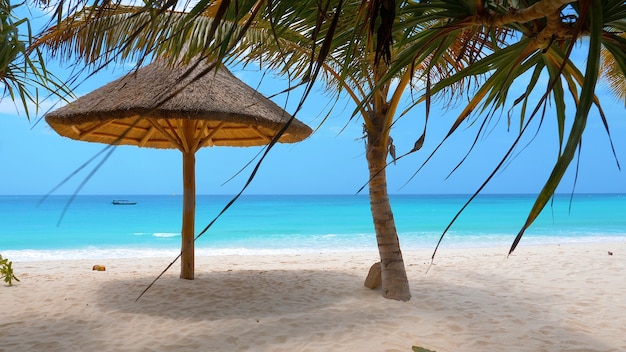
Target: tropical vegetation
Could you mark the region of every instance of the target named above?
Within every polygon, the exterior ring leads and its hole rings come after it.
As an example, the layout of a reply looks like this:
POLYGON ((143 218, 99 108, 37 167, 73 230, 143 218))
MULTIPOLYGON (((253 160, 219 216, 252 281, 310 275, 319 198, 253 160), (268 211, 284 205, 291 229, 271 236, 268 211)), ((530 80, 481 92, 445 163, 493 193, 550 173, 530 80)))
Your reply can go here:
POLYGON ((20 282, 18 281, 20 281, 14 274, 13 268, 12 266, 12 262, 7 259, 8 258, 3 258, 1 254, 0 256, 0 279, 3 279, 4 282, 10 286, 13 284, 13 280, 20 282))
POLYGON ((33 35, 24 2, 15 4, 7 0, 0 0, 0 81, 2 92, 0 96, 0 102, 6 103, 7 98, 16 105, 16 110, 23 109, 27 118, 31 116, 30 106, 34 106, 36 110, 41 100, 50 94, 60 97, 65 97, 69 95, 69 89, 46 68, 41 52, 37 46, 31 46, 33 35), (46 93, 41 98, 39 92, 40 88, 46 93))
POLYGON ((520 111, 516 124, 510 113, 508 123, 517 127, 518 137, 481 189, 511 156, 523 136, 530 133, 531 122, 553 116, 557 120, 559 148, 553 169, 509 251, 514 250, 525 232, 545 206, 580 148, 590 110, 595 107, 609 132, 607 121, 596 93, 601 71, 607 76, 617 96, 624 100, 624 73, 626 69, 626 3, 614 0, 432 0, 428 1, 358 0, 322 0, 306 2, 255 0, 201 0, 187 8, 175 1, 146 0, 140 7, 97 1, 86 7, 66 1, 57 7, 58 22, 39 37, 36 45, 46 44, 52 54, 63 59, 79 59, 96 69, 112 62, 170 57, 173 62, 201 56, 209 60, 252 62, 299 80, 306 87, 304 99, 315 82, 321 79, 338 93, 346 93, 358 104, 352 117, 363 119, 368 161, 370 204, 381 259, 383 296, 400 300, 410 300, 410 291, 387 189, 385 172, 389 158, 398 159, 391 135, 396 119, 406 115, 398 112, 405 90, 411 88, 419 94, 404 110, 421 103, 426 106, 426 125, 404 155, 418 151, 426 138, 431 101, 436 97, 466 97, 467 104, 451 127, 446 139, 467 122, 478 124, 480 136, 496 115, 504 111, 520 111), (586 63, 577 62, 572 55, 584 52, 586 63), (521 95, 509 96, 516 86, 523 86, 521 95), (576 107, 573 114, 567 113, 566 106, 571 102, 576 107))

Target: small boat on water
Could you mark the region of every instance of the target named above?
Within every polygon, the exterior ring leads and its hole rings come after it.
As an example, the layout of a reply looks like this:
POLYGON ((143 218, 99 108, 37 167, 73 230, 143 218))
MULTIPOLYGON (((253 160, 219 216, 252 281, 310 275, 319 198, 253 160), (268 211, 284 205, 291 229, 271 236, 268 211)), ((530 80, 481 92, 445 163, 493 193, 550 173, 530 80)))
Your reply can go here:
POLYGON ((137 203, 138 202, 134 202, 127 200, 113 200, 112 203, 114 205, 136 205, 137 203))

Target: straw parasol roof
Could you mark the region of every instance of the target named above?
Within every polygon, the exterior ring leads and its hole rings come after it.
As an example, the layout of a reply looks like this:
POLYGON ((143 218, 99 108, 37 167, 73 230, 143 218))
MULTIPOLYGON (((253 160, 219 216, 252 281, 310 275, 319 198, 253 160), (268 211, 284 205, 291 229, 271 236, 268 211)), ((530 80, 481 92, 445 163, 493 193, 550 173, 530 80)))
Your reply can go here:
MULTIPOLYGON (((46 115, 46 120, 57 133, 73 139, 110 144, 126 144, 154 148, 198 149, 205 146, 251 146, 267 144, 291 117, 281 108, 234 76, 223 66, 198 78, 199 74, 206 69, 208 64, 200 64, 192 70, 187 66, 172 67, 165 61, 156 61, 100 88, 46 115), (185 146, 181 137, 182 123, 186 120, 196 120, 194 132, 197 146, 185 146)), ((295 119, 279 142, 292 143, 302 140, 311 134, 311 128, 295 119)))
POLYGON ((277 141, 287 143, 300 141, 308 137, 312 132, 310 128, 290 115, 274 103, 235 77, 223 66, 215 70, 207 63, 196 61, 188 65, 170 65, 164 61, 155 61, 78 99, 71 103, 47 114, 45 119, 57 133, 73 139, 110 144, 124 144, 155 148, 177 148, 183 153, 183 186, 184 190, 181 238, 181 278, 194 279, 195 170, 195 152, 205 146, 255 146, 268 144, 288 122, 288 128, 277 141))

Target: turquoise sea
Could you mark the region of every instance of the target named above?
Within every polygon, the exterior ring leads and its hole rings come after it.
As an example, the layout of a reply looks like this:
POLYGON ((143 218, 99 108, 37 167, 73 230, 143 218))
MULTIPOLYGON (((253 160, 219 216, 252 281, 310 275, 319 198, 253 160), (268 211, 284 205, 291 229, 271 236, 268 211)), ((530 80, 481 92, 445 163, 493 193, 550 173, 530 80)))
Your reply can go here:
MULTIPOLYGON (((33 260, 119 257, 175 256, 179 251, 182 207, 182 196, 97 196, 79 195, 69 204, 70 196, 51 196, 42 201, 42 196, 0 196, 0 253, 14 261, 33 260), (112 205, 113 199, 125 199, 138 203, 134 205, 112 205)), ((221 254, 256 254, 329 252, 377 250, 367 195, 244 195, 196 242, 196 253, 200 255, 221 254)), ((570 205, 570 195, 557 195, 522 240, 521 245, 618 241, 626 241, 626 194, 575 194, 570 205)), ((483 195, 474 200, 457 221, 443 240, 442 248, 510 246, 534 201, 532 195, 483 195)), ((403 250, 420 249, 433 250, 442 232, 470 196, 466 195, 399 195, 390 197, 403 250)), ((230 196, 201 196, 197 197, 196 233, 202 230, 230 200, 230 196)))

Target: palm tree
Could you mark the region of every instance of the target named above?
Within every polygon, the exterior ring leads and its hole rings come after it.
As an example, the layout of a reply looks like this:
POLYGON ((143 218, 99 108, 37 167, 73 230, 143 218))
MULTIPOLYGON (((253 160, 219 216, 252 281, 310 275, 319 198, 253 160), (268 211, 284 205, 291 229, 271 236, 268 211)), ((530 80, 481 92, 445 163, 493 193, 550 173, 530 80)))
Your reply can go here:
MULTIPOLYGON (((358 104, 357 110, 364 122, 367 138, 370 201, 381 260, 384 297, 408 301, 410 292, 387 190, 385 173, 388 153, 394 150, 390 134, 402 92, 413 83, 422 80, 426 88, 419 102, 429 103, 432 97, 447 91, 459 93, 469 79, 479 79, 482 83, 473 93, 467 106, 450 129, 449 136, 476 111, 486 111, 482 116, 485 121, 511 101, 507 93, 512 85, 523 80, 528 86, 524 94, 514 99, 512 106, 521 105, 519 136, 523 135, 529 123, 549 100, 553 101, 559 126, 559 139, 563 145, 552 173, 512 246, 511 251, 550 198, 575 153, 585 126, 587 113, 593 104, 600 106, 594 94, 599 64, 600 46, 604 46, 616 64, 618 77, 624 73, 625 44, 619 33, 624 31, 626 11, 623 1, 606 1, 542 0, 523 3, 512 1, 433 0, 428 2, 379 0, 345 1, 319 1, 308 5, 283 1, 208 1, 201 1, 185 14, 153 3, 141 8, 114 6, 88 8, 69 17, 41 38, 65 56, 77 51, 89 63, 102 63, 116 58, 143 57, 147 54, 189 58, 201 54, 228 60, 258 61, 311 84, 320 72, 328 84, 348 93, 358 104), (577 43, 585 36, 589 41, 589 60, 584 74, 569 58, 577 43), (565 138, 566 120, 565 109, 566 91, 578 107, 569 137, 565 138), (542 99, 527 116, 532 93, 541 89, 542 99), (543 73, 549 76, 548 86, 539 84, 543 73)), ((425 129, 409 152, 419 150, 424 140, 425 129)))
MULTIPOLYGON (((335 39, 326 46, 326 58, 320 66, 327 86, 347 93, 358 106, 351 118, 358 116, 363 122, 366 144, 366 156, 369 172, 368 186, 371 212, 379 251, 383 297, 405 301, 410 299, 411 295, 387 187, 386 169, 389 155, 395 161, 396 157, 395 148, 390 135, 405 91, 408 87, 431 82, 470 65, 480 53, 464 56, 463 50, 472 50, 481 43, 486 49, 492 45, 486 41, 483 31, 463 31, 459 33, 459 42, 465 42, 466 46, 452 45, 437 55, 428 56, 393 75, 393 81, 384 79, 388 72, 389 64, 405 47, 405 42, 398 40, 426 28, 421 21, 408 26, 404 21, 412 16, 403 2, 398 2, 392 10, 397 15, 389 24, 390 36, 398 39, 386 52, 380 53, 376 50, 375 40, 379 33, 372 34, 361 25, 355 27, 354 23, 367 23, 366 19, 374 9, 363 7, 362 0, 343 2, 334 30, 335 39)), ((309 50, 301 50, 312 47, 310 38, 292 34, 310 32, 318 14, 313 6, 307 18, 299 17, 299 25, 280 29, 275 23, 272 28, 280 34, 277 41, 267 39, 260 45, 252 40, 258 40, 258 36, 245 37, 233 51, 240 61, 266 63, 267 67, 279 69, 288 76, 299 75, 301 79, 306 77, 308 61, 306 55, 311 55, 309 50)), ((423 143, 426 132, 425 128, 410 152, 418 151, 423 143)), ((328 36, 329 28, 322 28, 319 35, 328 36)), ((456 84, 454 91, 461 90, 464 85, 456 84)), ((313 54, 320 55, 321 49, 313 54)))

